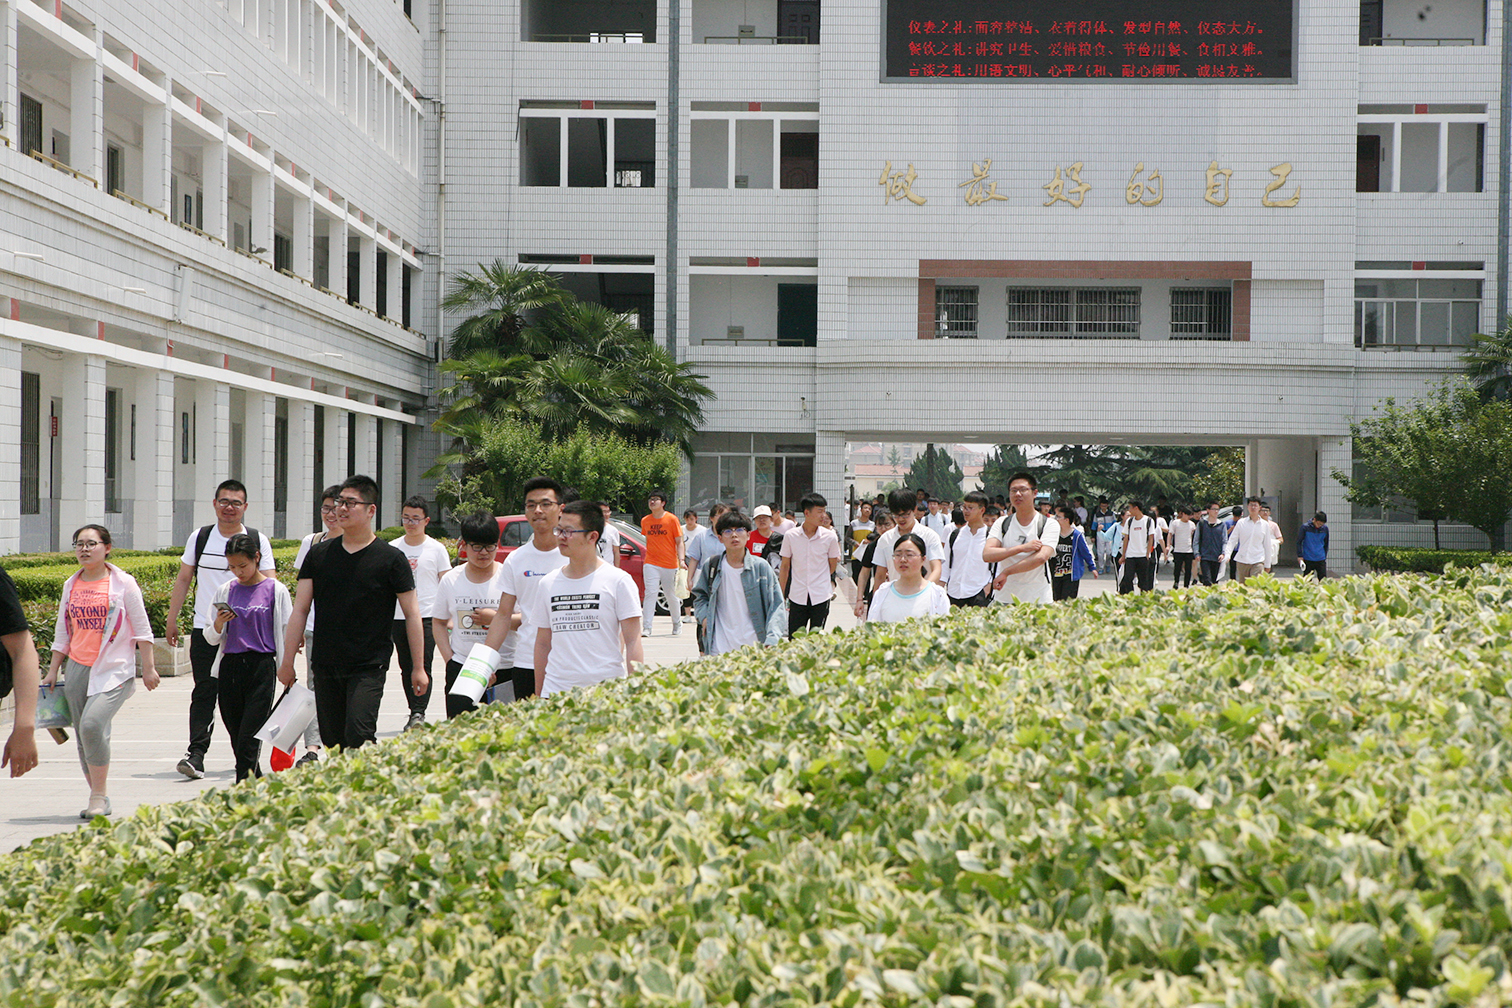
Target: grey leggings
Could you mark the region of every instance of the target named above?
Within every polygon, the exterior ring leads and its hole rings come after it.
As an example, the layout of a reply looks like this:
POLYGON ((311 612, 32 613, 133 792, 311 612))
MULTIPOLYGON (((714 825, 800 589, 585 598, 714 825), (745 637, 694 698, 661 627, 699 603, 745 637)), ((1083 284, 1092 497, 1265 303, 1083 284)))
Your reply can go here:
POLYGON ((64 689, 73 723, 81 765, 87 775, 90 767, 102 767, 110 764, 110 744, 112 720, 125 701, 135 690, 135 679, 130 679, 113 689, 91 696, 87 694, 92 670, 69 658, 66 663, 64 689))

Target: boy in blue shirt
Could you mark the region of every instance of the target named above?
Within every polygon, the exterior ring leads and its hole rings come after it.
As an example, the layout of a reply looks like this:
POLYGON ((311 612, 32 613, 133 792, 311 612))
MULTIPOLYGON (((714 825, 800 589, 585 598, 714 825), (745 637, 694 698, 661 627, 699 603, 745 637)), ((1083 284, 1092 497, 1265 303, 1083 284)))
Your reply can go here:
POLYGON ((1298 559, 1303 568, 1304 575, 1312 574, 1321 580, 1327 577, 1326 564, 1329 537, 1326 514, 1319 510, 1311 521, 1303 524, 1299 533, 1299 550, 1298 559))

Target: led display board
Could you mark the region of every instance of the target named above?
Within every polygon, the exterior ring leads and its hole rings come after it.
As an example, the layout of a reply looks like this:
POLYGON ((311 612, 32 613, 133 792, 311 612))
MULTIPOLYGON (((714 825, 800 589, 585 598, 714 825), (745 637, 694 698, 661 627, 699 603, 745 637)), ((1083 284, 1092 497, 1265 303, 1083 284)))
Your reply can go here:
POLYGON ((883 79, 975 81, 1267 82, 1285 83, 1294 81, 1294 0, 1068 0, 1047 3, 1042 0, 884 0, 883 79))

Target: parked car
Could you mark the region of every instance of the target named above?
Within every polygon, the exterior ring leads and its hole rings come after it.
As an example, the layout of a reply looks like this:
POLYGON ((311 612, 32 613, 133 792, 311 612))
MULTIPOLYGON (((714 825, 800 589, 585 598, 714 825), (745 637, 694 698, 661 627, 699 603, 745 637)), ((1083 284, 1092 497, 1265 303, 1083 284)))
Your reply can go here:
MULTIPOLYGON (((620 567, 632 576, 642 599, 645 591, 643 570, 646 550, 644 537, 639 528, 619 519, 611 519, 611 523, 621 536, 620 567)), ((501 562, 518 547, 530 541, 533 533, 527 518, 523 514, 497 517, 500 528, 500 542, 495 560, 501 562)), ((467 557, 467 544, 458 542, 458 563, 466 562, 467 557)), ((664 605, 659 611, 665 612, 664 605)))

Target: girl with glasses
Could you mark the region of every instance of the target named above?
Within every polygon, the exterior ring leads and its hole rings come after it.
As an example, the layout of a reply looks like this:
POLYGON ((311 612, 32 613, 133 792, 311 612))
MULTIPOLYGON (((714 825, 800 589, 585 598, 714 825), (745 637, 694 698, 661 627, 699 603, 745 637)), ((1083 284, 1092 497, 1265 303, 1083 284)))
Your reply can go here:
POLYGON ((73 538, 80 569, 65 582, 55 626, 51 664, 43 685, 54 686, 66 662, 64 688, 75 731, 81 767, 91 790, 88 805, 79 815, 85 819, 113 813, 106 787, 110 758, 111 721, 135 688, 136 658, 140 655, 143 685, 150 691, 157 687, 160 680, 154 664, 153 635, 137 580, 107 561, 111 550, 111 534, 103 526, 90 524, 75 531, 73 538))
POLYGON ((867 616, 867 622, 898 622, 918 617, 931 617, 945 615, 949 610, 949 600, 944 588, 935 582, 925 580, 923 574, 927 548, 923 538, 914 532, 901 534, 894 543, 893 560, 897 570, 897 576, 888 580, 876 592, 870 604, 867 616))

